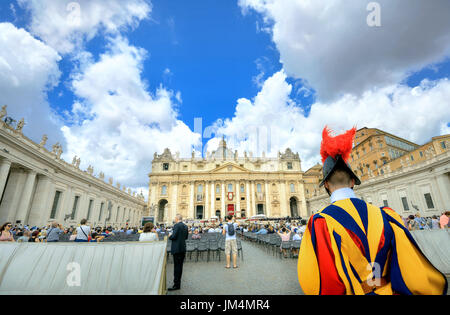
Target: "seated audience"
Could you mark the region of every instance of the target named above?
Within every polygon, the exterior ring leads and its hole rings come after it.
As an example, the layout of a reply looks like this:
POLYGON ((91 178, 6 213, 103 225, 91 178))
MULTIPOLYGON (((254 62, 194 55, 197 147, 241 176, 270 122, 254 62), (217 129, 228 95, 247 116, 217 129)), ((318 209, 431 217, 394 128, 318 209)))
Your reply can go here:
MULTIPOLYGON (((280 232, 276 233, 280 236, 282 242, 289 242, 291 233, 291 231, 287 232, 289 231, 285 228, 287 227, 283 227, 280 232)), ((287 258, 287 256, 286 249, 282 249, 282 245, 280 245, 280 249, 282 252, 285 258, 287 258)))
POLYGON ((30 238, 31 234, 30 231, 26 230, 22 233, 24 234, 18 238, 17 241, 18 242, 28 242, 30 238))
POLYGON ((197 229, 195 229, 192 236, 193 241, 195 239, 201 239, 201 235, 199 234, 199 230, 197 229))
POLYGON ((47 234, 47 242, 58 242, 60 236, 63 232, 61 225, 56 222, 52 222, 51 227, 48 229, 47 234))
POLYGON ((29 242, 33 242, 38 243, 40 242, 39 235, 39 230, 34 230, 31 235, 31 236, 28 241, 29 242))
POLYGON ((7 222, 1 226, 0 229, 0 241, 3 242, 14 242, 14 238, 12 232, 11 233, 12 226, 11 222, 7 222))
POLYGON ((89 242, 101 242, 105 237, 101 235, 96 232, 92 232, 90 237, 89 242))
POLYGON ((149 222, 145 224, 143 231, 140 235, 139 237, 139 241, 145 242, 152 241, 158 241, 159 239, 153 224, 152 222, 149 222))

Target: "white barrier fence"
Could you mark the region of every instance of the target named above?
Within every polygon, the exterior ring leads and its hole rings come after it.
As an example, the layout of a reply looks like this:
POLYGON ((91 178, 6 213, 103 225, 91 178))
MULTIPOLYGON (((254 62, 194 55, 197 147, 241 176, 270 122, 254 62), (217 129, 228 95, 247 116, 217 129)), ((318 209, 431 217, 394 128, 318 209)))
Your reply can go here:
POLYGON ((108 294, 106 295, 124 294, 151 295, 166 294, 166 241, 161 242, 105 243, 6 243, 0 244, 0 294, 23 294, 96 295, 108 294))
POLYGON ((448 276, 450 275, 450 230, 419 230, 417 231, 413 231, 411 232, 416 242, 422 251, 431 263, 439 270, 443 273, 448 276))

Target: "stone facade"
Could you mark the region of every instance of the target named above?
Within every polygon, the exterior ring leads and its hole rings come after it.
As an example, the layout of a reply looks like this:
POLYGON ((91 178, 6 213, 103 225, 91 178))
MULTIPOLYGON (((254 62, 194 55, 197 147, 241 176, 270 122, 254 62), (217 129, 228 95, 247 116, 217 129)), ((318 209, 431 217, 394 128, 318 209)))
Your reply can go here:
POLYGON ((355 136, 354 145, 349 161, 350 165, 357 176, 363 181, 406 167, 423 162, 446 151, 450 146, 450 135, 446 135, 434 137, 428 142, 423 145, 418 145, 407 140, 378 129, 365 127, 357 131, 355 136))
MULTIPOLYGON (((59 143, 52 145, 52 151, 48 151, 45 147, 48 138, 44 135, 41 142, 37 144, 24 135, 22 129, 25 124, 23 119, 14 127, 10 124, 0 121, 0 222, 9 222, 34 226, 42 226, 54 221, 60 222, 65 227, 78 225, 81 219, 87 218, 91 225, 116 227, 128 225, 133 226, 140 225, 140 221, 146 210, 146 204, 143 196, 132 193, 124 187, 112 186, 112 178, 109 184, 105 182, 103 172, 97 178, 91 165, 85 172, 79 168, 80 158, 75 157, 71 164, 66 162, 61 158, 62 147, 59 143)), ((6 116, 6 107, 3 107, 0 116, 6 116)))
POLYGON ((156 222, 163 223, 171 223, 174 217, 178 213, 182 214, 184 218, 196 220, 217 217, 223 217, 229 213, 233 213, 239 218, 248 218, 262 213, 268 217, 307 216, 306 202, 304 193, 305 187, 304 174, 301 169, 301 162, 299 156, 288 149, 283 153, 279 153, 277 158, 266 158, 264 152, 262 157, 253 157, 251 153, 245 152, 243 157, 227 148, 226 142, 222 139, 217 150, 213 152, 208 152, 204 158, 196 157, 194 153, 190 159, 181 159, 178 154, 173 155, 168 148, 161 155, 155 154, 152 163, 152 171, 149 175, 150 180, 148 208, 151 216, 155 216, 156 222))

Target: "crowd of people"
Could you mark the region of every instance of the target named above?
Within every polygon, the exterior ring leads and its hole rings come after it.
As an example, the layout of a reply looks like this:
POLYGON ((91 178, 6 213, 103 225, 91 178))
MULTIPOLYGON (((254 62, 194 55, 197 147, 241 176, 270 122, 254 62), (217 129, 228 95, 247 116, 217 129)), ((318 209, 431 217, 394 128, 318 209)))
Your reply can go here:
POLYGON ((450 210, 441 214, 439 218, 435 215, 431 217, 423 217, 418 213, 408 216, 407 218, 403 218, 405 225, 409 231, 419 230, 423 230, 442 229, 448 228, 450 215, 450 210))
MULTIPOLYGON (((11 221, 4 223, 0 228, 0 242, 57 242, 62 234, 69 236, 69 241, 80 242, 101 242, 106 238, 119 233, 129 234, 140 234, 139 241, 151 241, 158 240, 158 234, 167 235, 171 232, 172 226, 156 225, 150 222, 146 223, 144 227, 125 227, 118 229, 114 229, 111 227, 99 227, 91 228, 88 224, 87 220, 83 219, 78 227, 70 227, 64 228, 61 224, 54 222, 44 227, 12 225, 11 221)), ((292 219, 290 218, 281 218, 272 219, 268 218, 263 220, 255 221, 242 220, 237 229, 239 233, 248 232, 259 234, 278 234, 282 240, 301 240, 306 228, 307 220, 299 218, 292 219)), ((439 216, 423 217, 419 213, 403 218, 404 224, 410 231, 419 230, 432 230, 448 228, 450 215, 450 211, 446 211, 439 216)), ((208 224, 204 223, 188 223, 188 232, 192 239, 200 239, 204 233, 222 233, 226 222, 219 220, 217 222, 208 224)))
MULTIPOLYGON (((38 243, 43 242, 58 242, 63 234, 67 237, 69 241, 80 242, 100 242, 106 238, 115 235, 119 233, 123 233, 128 235, 133 234, 145 234, 145 228, 141 229, 137 227, 126 227, 118 229, 114 229, 111 227, 99 227, 91 228, 88 224, 87 219, 82 219, 78 227, 67 227, 65 228, 57 222, 53 222, 44 227, 14 225, 10 222, 4 223, 0 228, 0 241, 13 242, 34 242, 38 243)), ((151 230, 154 230, 153 225, 151 230)))
MULTIPOLYGON (((293 218, 267 218, 263 220, 254 221, 246 220, 233 220, 233 223, 240 223, 236 225, 236 232, 241 235, 248 232, 256 234, 275 234, 279 235, 282 241, 301 241, 304 232, 305 232, 307 221, 300 218, 291 219, 293 218)), ((208 223, 197 223, 191 222, 187 225, 189 237, 194 240, 202 238, 204 234, 211 233, 218 233, 227 235, 227 229, 229 222, 220 220, 216 222, 207 224, 208 223)), ((293 257, 298 256, 298 250, 293 249, 293 257)), ((287 255, 286 250, 280 249, 286 258, 287 255)), ((164 232, 170 233, 171 229, 169 226, 164 232)), ((162 230, 164 228, 158 227, 162 230)))

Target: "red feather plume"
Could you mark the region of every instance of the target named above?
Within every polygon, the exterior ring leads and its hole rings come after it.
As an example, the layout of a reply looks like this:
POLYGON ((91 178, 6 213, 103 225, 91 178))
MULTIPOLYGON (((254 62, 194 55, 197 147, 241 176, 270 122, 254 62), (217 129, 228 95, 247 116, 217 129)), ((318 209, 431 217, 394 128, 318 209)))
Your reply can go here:
POLYGON ((333 137, 330 134, 331 130, 326 125, 322 133, 322 139, 320 152, 322 159, 322 163, 330 156, 335 159, 336 155, 341 155, 345 162, 347 163, 353 146, 353 140, 355 136, 356 132, 356 127, 353 128, 347 131, 343 134, 333 137))

